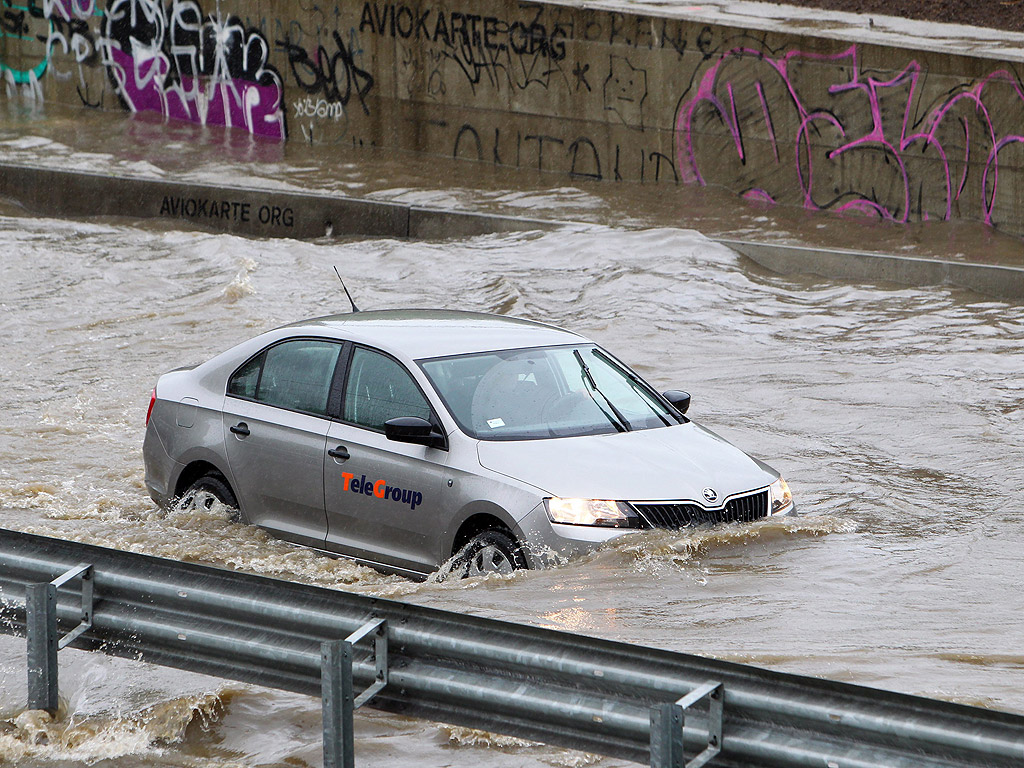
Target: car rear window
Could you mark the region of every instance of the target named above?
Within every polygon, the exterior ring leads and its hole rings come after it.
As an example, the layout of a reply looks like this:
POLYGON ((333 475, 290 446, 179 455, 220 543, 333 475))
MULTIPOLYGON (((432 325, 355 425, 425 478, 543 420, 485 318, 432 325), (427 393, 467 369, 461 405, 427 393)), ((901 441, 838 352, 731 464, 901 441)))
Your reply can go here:
POLYGON ((331 384, 341 348, 339 343, 301 339, 275 345, 241 367, 228 381, 228 394, 287 409, 319 415, 326 415, 331 384))

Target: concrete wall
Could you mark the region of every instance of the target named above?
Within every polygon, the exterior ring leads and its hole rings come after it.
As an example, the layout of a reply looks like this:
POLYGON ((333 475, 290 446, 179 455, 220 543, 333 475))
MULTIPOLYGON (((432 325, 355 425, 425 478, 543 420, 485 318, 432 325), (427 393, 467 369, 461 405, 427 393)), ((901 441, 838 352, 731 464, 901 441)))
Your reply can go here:
POLYGON ((781 26, 751 31, 678 14, 674 17, 502 0, 376 0, 314 3, 273 0, 0 0, 0 69, 6 84, 0 100, 59 102, 116 110, 154 111, 175 119, 235 127, 272 140, 351 146, 378 145, 553 172, 569 179, 725 186, 749 198, 816 209, 855 211, 901 222, 966 217, 1023 235, 1024 94, 1017 63, 788 32, 781 26))

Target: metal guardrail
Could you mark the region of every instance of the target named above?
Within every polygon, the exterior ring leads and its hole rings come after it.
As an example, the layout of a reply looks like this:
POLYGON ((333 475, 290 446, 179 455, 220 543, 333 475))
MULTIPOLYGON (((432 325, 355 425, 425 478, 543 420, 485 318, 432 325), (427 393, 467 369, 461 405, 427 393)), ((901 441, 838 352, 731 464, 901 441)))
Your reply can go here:
POLYGON ((0 632, 29 635, 29 674, 34 706, 56 708, 56 650, 66 645, 315 696, 323 701, 325 766, 353 766, 352 711, 364 703, 378 709, 496 732, 668 768, 803 766, 818 768, 951 768, 1024 765, 1024 717, 1011 714, 537 628, 0 529, 0 632), (58 622, 75 629, 58 641, 58 622), (82 590, 73 590, 75 577, 81 577, 82 590))

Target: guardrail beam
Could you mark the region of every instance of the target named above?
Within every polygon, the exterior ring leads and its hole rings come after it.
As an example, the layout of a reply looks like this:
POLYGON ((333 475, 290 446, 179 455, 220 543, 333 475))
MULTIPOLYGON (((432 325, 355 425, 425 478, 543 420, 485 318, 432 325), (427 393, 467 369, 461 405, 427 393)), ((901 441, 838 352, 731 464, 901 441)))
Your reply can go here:
POLYGON ((0 633, 29 635, 31 706, 57 711, 57 651, 69 643, 114 655, 322 697, 325 766, 353 768, 353 712, 363 704, 377 708, 667 768, 723 765, 768 768, 839 765, 843 768, 1020 768, 1024 763, 1024 716, 916 697, 451 612, 17 532, 0 530, 0 633), (67 589, 81 577, 82 607, 67 589), (73 569, 48 584, 53 574, 82 561, 93 564, 73 569), (92 573, 96 572, 96 611, 92 613, 92 573), (58 626, 75 628, 61 639, 58 626), (729 717, 723 720, 727 688, 729 717))

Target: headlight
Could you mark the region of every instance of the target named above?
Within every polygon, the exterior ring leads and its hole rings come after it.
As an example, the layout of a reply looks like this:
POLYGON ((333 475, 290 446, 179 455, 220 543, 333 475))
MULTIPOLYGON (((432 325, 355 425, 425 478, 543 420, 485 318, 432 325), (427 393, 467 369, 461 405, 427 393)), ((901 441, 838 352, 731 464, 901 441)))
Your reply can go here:
POLYGON ((628 514, 626 505, 615 501, 572 498, 556 498, 545 499, 545 505, 548 516, 552 522, 565 524, 607 526, 612 527, 631 527, 633 516, 628 514))
POLYGON ((789 487, 785 480, 781 477, 769 486, 771 510, 769 514, 774 515, 783 514, 793 508, 793 498, 789 487))

